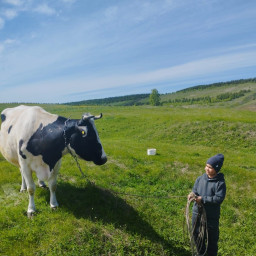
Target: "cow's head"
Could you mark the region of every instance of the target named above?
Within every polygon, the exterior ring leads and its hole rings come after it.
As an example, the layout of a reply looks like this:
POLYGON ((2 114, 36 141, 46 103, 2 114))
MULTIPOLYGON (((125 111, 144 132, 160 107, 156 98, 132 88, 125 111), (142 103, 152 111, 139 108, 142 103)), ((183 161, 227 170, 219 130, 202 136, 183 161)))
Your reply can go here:
POLYGON ((70 141, 70 145, 73 150, 75 150, 76 154, 82 158, 87 161, 92 161, 97 165, 102 165, 106 163, 107 162, 107 158, 99 138, 99 136, 94 123, 94 120, 100 119, 102 117, 102 113, 100 116, 93 116, 88 113, 87 113, 82 116, 82 119, 78 121, 75 128, 75 132, 71 135, 70 141))

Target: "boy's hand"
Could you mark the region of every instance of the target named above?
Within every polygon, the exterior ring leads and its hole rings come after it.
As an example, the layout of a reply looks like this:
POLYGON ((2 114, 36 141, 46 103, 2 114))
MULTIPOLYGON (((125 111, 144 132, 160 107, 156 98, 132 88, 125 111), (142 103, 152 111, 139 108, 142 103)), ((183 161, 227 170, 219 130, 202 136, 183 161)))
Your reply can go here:
POLYGON ((189 201, 191 198, 197 197, 196 196, 194 192, 190 192, 192 193, 189 193, 188 198, 189 201))
POLYGON ((203 197, 199 196, 195 198, 196 203, 199 204, 202 202, 202 198, 203 197))
POLYGON ((195 196, 197 195, 193 192, 191 192, 188 196, 188 200, 192 199, 193 197, 195 202, 196 201, 197 204, 200 204, 202 201, 202 197, 200 196, 195 196))

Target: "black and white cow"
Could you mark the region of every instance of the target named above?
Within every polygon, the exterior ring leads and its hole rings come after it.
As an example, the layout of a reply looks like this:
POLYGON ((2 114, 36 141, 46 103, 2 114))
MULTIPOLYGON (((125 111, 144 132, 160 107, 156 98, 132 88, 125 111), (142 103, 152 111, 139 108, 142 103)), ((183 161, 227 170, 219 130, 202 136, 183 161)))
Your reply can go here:
POLYGON ((101 118, 102 116, 93 116, 89 114, 84 114, 81 119, 69 119, 53 114, 47 112, 39 106, 26 106, 22 105, 17 107, 5 109, 1 114, 2 123, 0 133, 0 150, 3 156, 11 163, 18 167, 21 172, 22 180, 21 191, 28 190, 29 196, 28 215, 32 215, 35 211, 34 195, 35 191, 35 185, 32 176, 32 170, 36 173, 39 182, 39 186, 45 186, 44 181, 48 181, 50 193, 50 206, 55 209, 58 205, 55 194, 57 183, 57 176, 61 163, 61 159, 69 150, 83 159, 88 161, 92 161, 97 165, 101 165, 107 163, 107 158, 100 141, 94 122, 94 120, 101 118))

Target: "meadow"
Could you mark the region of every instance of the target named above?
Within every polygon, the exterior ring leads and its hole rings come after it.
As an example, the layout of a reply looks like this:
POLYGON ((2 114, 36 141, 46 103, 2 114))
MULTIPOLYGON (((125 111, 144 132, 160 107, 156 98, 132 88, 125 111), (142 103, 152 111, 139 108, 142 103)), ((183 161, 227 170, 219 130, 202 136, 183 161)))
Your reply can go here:
MULTIPOLYGON (((188 107, 181 106, 171 107, 167 105, 158 107, 144 106, 119 107, 100 106, 42 105, 46 110, 59 115, 78 119, 85 111, 96 115, 103 112, 103 119, 95 121, 101 141, 108 156, 108 162, 102 166, 96 166, 91 163, 80 160, 81 168, 93 184, 82 178, 78 168, 70 155, 64 156, 58 179, 57 197, 60 206, 55 212, 49 208, 49 191, 37 187, 35 198, 37 213, 31 220, 26 217, 28 194, 19 192, 21 180, 19 169, 9 164, 0 154, 0 255, 75 255, 166 255, 185 256, 191 255, 189 244, 183 231, 184 213, 188 194, 191 190, 196 178, 203 173, 206 160, 214 154, 223 153, 225 157, 223 169, 227 186, 227 195, 222 207, 220 225, 219 256, 252 256, 256 254, 256 211, 256 163, 255 159, 256 145, 256 113, 252 111, 225 107, 198 106, 188 107), (147 148, 156 148, 157 156, 147 156, 147 148)), ((0 111, 7 106, 0 103, 0 111)))

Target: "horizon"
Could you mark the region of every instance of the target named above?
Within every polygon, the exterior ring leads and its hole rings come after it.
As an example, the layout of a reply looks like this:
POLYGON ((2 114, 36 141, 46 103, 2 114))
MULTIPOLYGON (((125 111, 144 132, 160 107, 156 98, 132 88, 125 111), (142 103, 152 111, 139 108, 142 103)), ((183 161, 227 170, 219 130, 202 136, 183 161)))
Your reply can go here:
MULTIPOLYGON (((163 95, 175 93, 179 93, 181 91, 186 90, 191 88, 191 89, 195 88, 199 86, 205 86, 205 87, 218 84, 222 84, 225 85, 233 82, 235 83, 241 81, 241 83, 248 83, 250 79, 251 80, 256 80, 256 78, 249 78, 247 79, 230 80, 228 81, 220 81, 215 83, 203 84, 199 84, 188 87, 182 88, 184 89, 179 90, 169 93, 160 93, 160 96, 163 95)), ((145 95, 145 94, 149 95, 151 94, 151 90, 149 93, 131 94, 122 95, 118 96, 113 96, 102 98, 97 98, 85 100, 78 101, 72 102, 66 102, 62 104, 67 104, 81 102, 86 101, 84 102, 88 101, 103 100, 111 98, 125 97, 129 96, 138 95, 145 95)), ((155 89, 154 87, 153 89, 155 89)))
MULTIPOLYGON (((85 100, 81 100, 72 102, 64 102, 60 103, 52 102, 51 103, 43 102, 37 103, 39 102, 9 102, 1 103, 0 101, 0 104, 44 104, 56 104, 63 105, 67 104, 83 102, 99 100, 103 100, 113 98, 123 97, 127 97, 137 95, 145 95, 145 94, 149 95, 151 94, 151 90, 149 93, 145 93, 129 94, 122 95, 116 96, 112 96, 101 98, 94 98, 85 100)), ((255 80, 256 78, 255 76, 255 78, 239 79, 235 80, 223 81, 222 82, 220 81, 215 83, 203 84, 199 84, 188 87, 186 87, 182 89, 168 93, 160 93, 160 96, 163 95, 175 93, 179 93, 179 92, 184 90, 191 89, 195 88, 199 86, 205 86, 205 87, 217 84, 221 84, 225 85, 230 83, 235 82, 235 83, 241 81, 241 83, 248 83, 250 79, 251 80, 255 80)), ((152 90, 155 89, 154 87, 152 90)))
POLYGON ((77 0, 36 1, 32 0, 1 0, 0 8, 0 103, 14 102, 27 103, 63 103, 123 96, 128 95, 150 93, 152 89, 157 89, 161 95, 203 84, 209 84, 234 80, 255 78, 256 63, 256 36, 254 32, 256 24, 255 16, 256 2, 247 2, 236 0, 225 2, 218 0, 211 2, 186 0, 181 2, 176 0, 150 1, 104 1, 96 2, 77 0))

